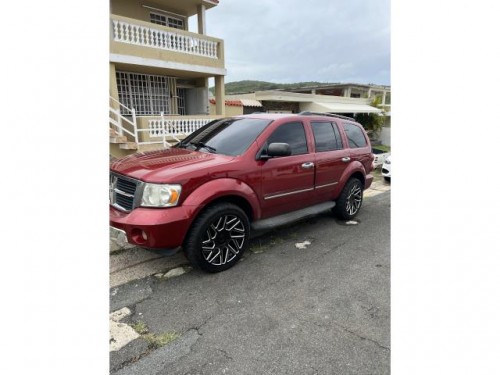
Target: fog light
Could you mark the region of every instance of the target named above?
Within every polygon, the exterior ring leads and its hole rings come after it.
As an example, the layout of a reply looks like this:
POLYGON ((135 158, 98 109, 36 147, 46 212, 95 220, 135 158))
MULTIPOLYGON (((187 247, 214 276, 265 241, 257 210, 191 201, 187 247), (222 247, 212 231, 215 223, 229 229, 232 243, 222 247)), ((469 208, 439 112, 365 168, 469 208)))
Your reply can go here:
POLYGON ((146 242, 148 238, 148 237, 147 233, 143 230, 138 228, 134 228, 131 232, 131 236, 134 243, 140 245, 144 245, 146 242))

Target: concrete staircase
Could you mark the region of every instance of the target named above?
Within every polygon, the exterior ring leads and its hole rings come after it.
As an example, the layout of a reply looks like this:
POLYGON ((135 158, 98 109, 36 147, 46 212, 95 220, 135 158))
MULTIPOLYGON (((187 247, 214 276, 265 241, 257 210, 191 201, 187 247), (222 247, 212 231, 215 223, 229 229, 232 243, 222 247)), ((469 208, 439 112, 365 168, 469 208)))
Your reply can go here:
POLYGON ((123 135, 120 135, 116 130, 109 128, 110 134, 110 143, 113 144, 117 144, 120 149, 127 150, 137 150, 138 148, 137 143, 128 141, 127 137, 123 135))
MULTIPOLYGON (((172 146, 178 142, 177 140, 170 136, 167 138, 168 146, 164 147, 162 143, 152 144, 137 144, 137 143, 128 141, 127 137, 110 128, 109 130, 110 144, 110 152, 113 157, 121 157, 126 156, 132 154, 136 152, 143 152, 152 151, 163 150, 172 146)), ((180 136, 179 139, 183 140, 186 136, 180 136)))

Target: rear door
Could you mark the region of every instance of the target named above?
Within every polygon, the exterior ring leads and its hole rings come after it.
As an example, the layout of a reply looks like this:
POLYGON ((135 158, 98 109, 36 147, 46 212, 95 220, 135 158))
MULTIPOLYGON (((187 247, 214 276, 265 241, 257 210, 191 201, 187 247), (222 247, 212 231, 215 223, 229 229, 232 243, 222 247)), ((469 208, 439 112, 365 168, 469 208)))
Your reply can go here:
POLYGON ((344 149, 337 122, 333 121, 311 121, 311 126, 314 137, 316 166, 315 189, 315 201, 319 202, 327 200, 332 198, 332 194, 342 175, 349 161, 349 152, 344 149))
POLYGON ((359 161, 364 167, 368 174, 371 169, 371 165, 373 161, 373 157, 371 151, 371 146, 368 138, 366 134, 360 125, 348 122, 344 122, 343 124, 349 147, 350 157, 352 161, 359 161))
POLYGON ((272 158, 264 162, 262 166, 262 196, 261 201, 263 217, 269 217, 308 206, 313 201, 314 179, 314 155, 310 153, 307 141, 305 129, 303 123, 299 121, 295 121, 282 124, 274 130, 267 140, 264 147, 272 143, 289 143, 292 153, 290 156, 272 158))

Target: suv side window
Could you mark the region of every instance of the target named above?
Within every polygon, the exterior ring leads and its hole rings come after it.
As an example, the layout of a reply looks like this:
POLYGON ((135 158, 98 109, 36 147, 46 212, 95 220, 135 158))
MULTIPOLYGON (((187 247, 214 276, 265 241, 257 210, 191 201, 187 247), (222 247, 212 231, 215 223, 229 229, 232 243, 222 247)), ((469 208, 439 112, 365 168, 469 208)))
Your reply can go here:
POLYGON ((282 125, 275 130, 269 138, 267 142, 268 145, 272 143, 289 143, 291 150, 291 155, 305 154, 309 152, 308 151, 306 137, 303 125, 301 122, 295 122, 282 125))
POLYGON ((367 142, 363 132, 361 128, 360 128, 356 125, 349 123, 344 123, 344 129, 348 139, 350 148, 361 148, 367 146, 367 142))
POLYGON ((342 149, 342 145, 339 133, 336 124, 328 122, 311 122, 312 127, 315 141, 316 148, 316 152, 329 151, 342 149))

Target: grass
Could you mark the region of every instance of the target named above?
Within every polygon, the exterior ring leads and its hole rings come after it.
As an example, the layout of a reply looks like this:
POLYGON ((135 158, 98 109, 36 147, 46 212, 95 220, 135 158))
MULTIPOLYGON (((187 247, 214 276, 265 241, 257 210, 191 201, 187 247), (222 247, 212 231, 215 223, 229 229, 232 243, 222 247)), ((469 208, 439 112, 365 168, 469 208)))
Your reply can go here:
POLYGON ((144 339, 149 343, 149 347, 152 348, 156 349, 168 344, 169 343, 173 341, 179 337, 179 335, 174 332, 166 332, 168 333, 158 334, 160 335, 152 334, 148 334, 143 336, 144 339))
POLYGON ((136 332, 140 334, 142 338, 148 342, 150 349, 156 349, 168 344, 178 338, 180 336, 174 332, 170 332, 159 334, 149 333, 149 329, 145 323, 141 321, 139 321, 131 325, 131 326, 136 332))
POLYGON ((390 148, 389 146, 381 145, 376 145, 378 146, 373 146, 372 148, 380 150, 384 152, 390 152, 390 148))
POLYGON ((149 332, 149 330, 147 326, 144 322, 140 321, 139 321, 131 325, 131 326, 135 331, 141 335, 143 335, 149 332))

